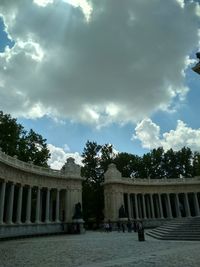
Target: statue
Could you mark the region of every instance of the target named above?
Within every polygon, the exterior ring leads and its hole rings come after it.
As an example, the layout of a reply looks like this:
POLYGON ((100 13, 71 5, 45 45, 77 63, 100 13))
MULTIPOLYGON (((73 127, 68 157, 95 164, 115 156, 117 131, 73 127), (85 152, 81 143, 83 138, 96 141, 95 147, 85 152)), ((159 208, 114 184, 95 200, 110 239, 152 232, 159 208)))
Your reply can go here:
POLYGON ((81 203, 79 202, 75 204, 75 211, 73 216, 72 219, 82 219, 82 218, 81 203))
POLYGON ((126 213, 123 205, 121 205, 121 207, 119 209, 119 218, 126 218, 127 216, 127 214, 126 213))

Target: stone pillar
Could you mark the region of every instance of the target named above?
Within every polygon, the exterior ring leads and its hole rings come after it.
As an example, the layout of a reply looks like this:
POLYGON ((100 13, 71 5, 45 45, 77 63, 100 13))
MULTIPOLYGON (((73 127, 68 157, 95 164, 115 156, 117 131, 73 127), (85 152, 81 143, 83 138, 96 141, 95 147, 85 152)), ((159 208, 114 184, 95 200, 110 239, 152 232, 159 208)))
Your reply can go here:
POLYGON ((190 217, 191 216, 189 203, 188 200, 188 196, 186 192, 184 195, 184 203, 185 207, 186 217, 190 217))
POLYGON ((179 203, 179 199, 178 194, 175 194, 175 205, 176 211, 176 215, 179 219, 181 216, 180 207, 179 203))
POLYGON ((132 216, 131 211, 131 207, 130 194, 127 194, 128 210, 128 215, 130 216, 128 216, 131 220, 132 216))
POLYGON ((38 186, 37 190, 37 194, 36 205, 36 216, 35 223, 40 223, 41 221, 41 190, 38 186))
POLYGON ((60 191, 61 190, 57 189, 56 194, 56 222, 60 222, 60 211, 59 213, 60 209, 59 211, 60 205, 60 191))
POLYGON ((160 212, 159 199, 158 195, 159 194, 155 195, 155 198, 156 202, 155 200, 156 206, 156 216, 154 217, 159 218, 160 216, 160 212))
POLYGON ((171 207, 170 198, 169 194, 166 194, 167 209, 167 216, 170 218, 174 217, 172 216, 172 212, 171 207))
POLYGON ((147 219, 146 214, 146 209, 145 196, 146 195, 142 194, 142 205, 144 217, 144 219, 147 219))
POLYGON ((4 210, 5 198, 6 182, 4 181, 1 186, 0 197, 0 224, 3 224, 4 210))
POLYGON ((53 190, 50 190, 50 194, 49 209, 49 221, 52 222, 53 220, 53 190))
POLYGON ((112 207, 113 215, 112 214, 113 221, 116 221, 118 218, 118 213, 116 199, 116 193, 113 191, 111 194, 112 207))
POLYGON ((31 205, 32 193, 32 189, 30 185, 28 188, 27 202, 26 211, 26 221, 24 221, 28 224, 32 223, 31 222, 31 205))
POLYGON ((147 218, 150 219, 151 218, 151 214, 150 203, 150 197, 151 196, 147 195, 147 200, 148 200, 146 204, 147 204, 147 218))
POLYGON ((159 203, 160 217, 160 218, 164 218, 163 213, 162 203, 161 198, 161 194, 158 194, 159 203))
POLYGON ((17 214, 16 223, 19 224, 21 223, 21 219, 22 205, 23 188, 23 187, 21 184, 19 187, 18 195, 17 204, 17 214))
POLYGON ((155 213, 154 209, 153 196, 154 195, 150 194, 150 203, 152 214, 152 219, 155 219, 155 213))
POLYGON ((135 210, 136 219, 138 220, 139 218, 138 206, 137 195, 137 194, 134 194, 135 210))
POLYGON ((12 224, 13 210, 13 205, 14 195, 14 191, 15 185, 13 184, 11 184, 10 189, 8 203, 7 216, 7 220, 5 221, 9 224, 12 224))
POLYGON ((142 219, 142 214, 143 216, 142 211, 142 198, 141 194, 138 194, 138 208, 139 214, 139 218, 142 219))
POLYGON ((65 215, 64 218, 64 222, 68 222, 68 215, 69 213, 68 208, 70 200, 69 194, 69 190, 65 190, 65 198, 64 211, 65 211, 64 214, 65 215))
POLYGON ((195 212, 195 216, 199 216, 200 214, 199 205, 198 201, 197 194, 195 191, 193 197, 194 202, 195 212))
POLYGON ((45 219, 45 223, 49 223, 49 214, 50 202, 49 204, 50 200, 50 190, 51 189, 47 188, 46 195, 46 206, 45 219))

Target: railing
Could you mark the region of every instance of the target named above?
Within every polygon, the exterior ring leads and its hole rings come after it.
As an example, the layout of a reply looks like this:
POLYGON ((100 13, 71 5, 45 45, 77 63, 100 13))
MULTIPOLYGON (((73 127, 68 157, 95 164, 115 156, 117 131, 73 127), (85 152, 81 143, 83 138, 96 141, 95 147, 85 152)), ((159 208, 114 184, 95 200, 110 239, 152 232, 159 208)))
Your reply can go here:
POLYGON ((67 176, 67 174, 59 170, 56 170, 48 168, 38 166, 31 163, 28 163, 20 160, 15 157, 16 156, 12 157, 10 156, 1 151, 1 148, 0 151, 0 161, 6 163, 6 164, 19 169, 25 170, 25 171, 34 173, 41 174, 48 176, 54 176, 63 178, 67 176))
POLYGON ((199 181, 200 184, 200 176, 195 176, 197 177, 187 178, 166 178, 156 179, 144 178, 146 179, 138 178, 128 178, 122 177, 122 179, 121 181, 135 184, 180 184, 194 183, 199 181))

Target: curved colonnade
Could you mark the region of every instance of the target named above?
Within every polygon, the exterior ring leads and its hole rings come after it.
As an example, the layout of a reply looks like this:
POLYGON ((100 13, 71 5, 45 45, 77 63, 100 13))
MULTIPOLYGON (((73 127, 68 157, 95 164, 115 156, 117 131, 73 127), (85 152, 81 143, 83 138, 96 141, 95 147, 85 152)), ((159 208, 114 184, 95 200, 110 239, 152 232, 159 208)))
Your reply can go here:
POLYGON ((120 172, 116 168, 114 164, 111 164, 105 174, 104 190, 105 210, 105 219, 115 222, 119 219, 119 209, 123 204, 128 218, 132 220, 143 220, 147 226, 148 225, 156 226, 166 220, 170 220, 174 218, 191 217, 200 216, 200 177, 191 178, 165 179, 131 179, 122 177, 120 172))
POLYGON ((74 210, 75 204, 79 202, 82 203, 82 182, 83 178, 80 175, 80 166, 74 163, 74 158, 69 158, 61 171, 54 170, 36 166, 19 160, 14 157, 11 157, 0 151, 0 238, 3 237, 52 233, 67 231, 69 226, 73 221, 74 210))

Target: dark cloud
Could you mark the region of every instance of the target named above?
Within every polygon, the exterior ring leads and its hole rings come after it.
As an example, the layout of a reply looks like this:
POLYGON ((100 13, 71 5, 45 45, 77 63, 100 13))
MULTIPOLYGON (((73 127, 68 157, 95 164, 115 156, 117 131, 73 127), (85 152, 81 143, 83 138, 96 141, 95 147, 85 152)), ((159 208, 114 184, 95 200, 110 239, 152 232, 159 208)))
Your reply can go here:
POLYGON ((183 71, 186 66, 186 57, 199 45, 198 28, 199 18, 197 14, 197 4, 193 2, 188 3, 183 7, 175 0, 162 1, 158 0, 151 1, 147 0, 123 1, 119 0, 99 1, 94 0, 90 1, 93 9, 88 23, 80 7, 76 8, 60 0, 55 1, 43 8, 29 1, 1 1, 0 8, 9 33, 16 42, 15 46, 1 57, 0 77, 2 82, 0 90, 0 102, 1 106, 20 115, 28 116, 37 116, 47 113, 53 116, 58 116, 102 125, 115 121, 120 122, 135 121, 160 109, 168 110, 176 97, 182 97, 187 91, 184 81, 183 71), (5 97, 10 98, 13 103, 13 95, 9 92, 14 92, 23 98, 10 107, 5 105, 5 97))

